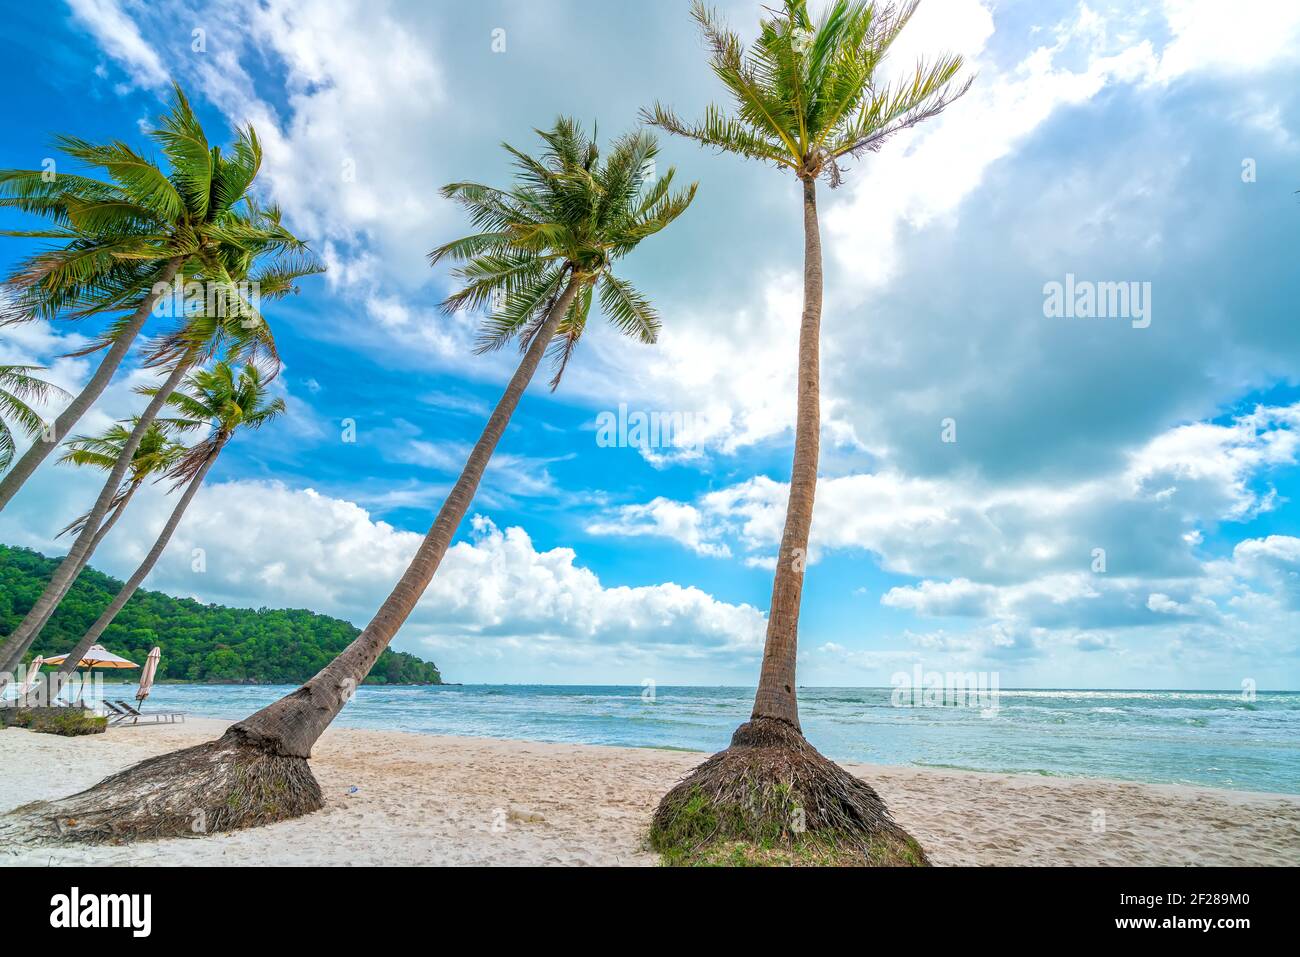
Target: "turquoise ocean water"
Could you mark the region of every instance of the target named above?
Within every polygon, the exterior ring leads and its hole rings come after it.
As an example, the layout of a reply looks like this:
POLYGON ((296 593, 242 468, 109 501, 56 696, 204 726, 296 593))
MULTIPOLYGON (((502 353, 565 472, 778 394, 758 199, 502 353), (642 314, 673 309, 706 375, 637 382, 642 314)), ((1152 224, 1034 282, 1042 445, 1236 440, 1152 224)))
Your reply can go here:
MULTIPOLYGON (((824 754, 842 761, 1201 785, 1300 794, 1300 693, 1259 693, 1253 702, 1244 700, 1240 692, 1003 690, 994 713, 971 707, 894 707, 890 689, 801 688, 801 718, 806 735, 824 754)), ((343 726, 428 733, 710 751, 725 747, 735 726, 748 717, 753 691, 741 688, 658 687, 652 702, 643 700, 641 687, 473 685, 432 687, 363 687, 337 720, 343 726)), ((156 687, 147 707, 184 709, 198 715, 238 719, 292 689, 264 686, 164 685, 156 687)), ((109 697, 129 697, 131 688, 108 685, 109 697)))

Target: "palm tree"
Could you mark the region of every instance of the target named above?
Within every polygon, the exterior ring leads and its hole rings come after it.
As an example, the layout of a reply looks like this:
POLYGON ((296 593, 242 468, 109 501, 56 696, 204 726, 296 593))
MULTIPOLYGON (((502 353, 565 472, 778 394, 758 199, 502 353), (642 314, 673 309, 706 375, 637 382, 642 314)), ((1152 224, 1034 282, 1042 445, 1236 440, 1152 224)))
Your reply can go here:
MULTIPOLYGON (((170 440, 160 425, 150 427, 132 456, 129 475, 114 499, 111 510, 94 535, 90 551, 75 565, 71 574, 73 584, 88 563, 89 557, 115 525, 141 485, 151 476, 164 471, 174 463, 184 447, 170 440)), ((102 436, 78 436, 68 441, 66 450, 59 462, 110 472, 119 460, 132 431, 119 424, 114 424, 102 436)), ((58 534, 79 533, 83 529, 89 516, 85 513, 72 522, 58 534)), ((51 607, 33 630, 33 640, 47 624, 55 609, 51 607)), ((8 670, 14 669, 26 654, 26 646, 8 670)))
POLYGON ((224 351, 228 359, 268 353, 278 367, 274 339, 249 290, 256 290, 258 301, 277 299, 296 291, 299 277, 322 272, 323 268, 281 224, 278 209, 261 207, 247 198, 238 209, 228 210, 221 221, 221 243, 202 251, 203 266, 194 274, 203 293, 200 301, 183 303, 178 325, 157 338, 146 355, 146 365, 168 367, 168 375, 158 388, 144 390, 153 398, 135 421, 135 426, 74 543, 32 608, 0 647, 0 687, 29 648, 96 548, 98 528, 108 514, 129 467, 131 455, 169 398, 193 366, 224 351))
POLYGON ((442 303, 447 312, 500 302, 484 323, 482 347, 490 350, 516 340, 523 356, 457 480, 407 570, 364 630, 342 653, 299 689, 237 724, 216 741, 146 761, 66 800, 25 809, 22 828, 46 833, 54 820, 76 819, 76 830, 64 829, 63 836, 91 840, 189 833, 194 816, 201 813, 211 830, 229 830, 296 816, 321 807, 321 793, 307 762, 313 746, 405 622, 428 585, 470 505, 487 464, 523 394, 548 350, 555 364, 554 389, 585 329, 594 293, 606 318, 619 330, 644 344, 656 341, 660 321, 649 301, 610 269, 645 239, 666 227, 691 204, 696 186, 672 193, 673 170, 649 185, 648 166, 657 154, 656 140, 642 131, 619 138, 603 162, 598 147, 573 121, 563 118, 541 136, 547 148, 538 159, 507 146, 520 181, 508 191, 471 183, 451 183, 442 193, 465 207, 476 232, 432 251, 430 261, 457 260, 455 275, 465 285, 442 303))
POLYGON ((7 281, 15 300, 6 308, 3 323, 123 312, 85 352, 107 350, 90 381, 54 421, 52 441, 35 443, 0 481, 1 511, 49 453, 104 391, 148 319, 175 281, 189 280, 207 264, 218 245, 280 242, 291 248, 300 245, 290 236, 259 235, 230 230, 231 211, 247 197, 261 165, 262 149, 252 126, 237 130, 233 147, 225 152, 209 143, 182 90, 175 85, 171 107, 150 135, 159 145, 169 167, 165 169, 121 140, 99 145, 73 136, 57 136, 56 145, 74 161, 104 172, 108 179, 44 170, 0 170, 0 206, 38 215, 51 222, 46 229, 0 231, 0 235, 52 240, 56 243, 20 264, 7 281))
POLYGON ((665 797, 655 816, 651 840, 672 859, 679 852, 695 855, 725 842, 768 834, 825 839, 861 851, 865 860, 925 860, 917 845, 891 821, 874 791, 822 757, 803 738, 799 720, 795 677, 798 621, 817 478, 819 449, 819 357, 823 275, 817 201, 817 180, 839 186, 844 157, 864 158, 896 133, 934 116, 970 87, 954 81, 963 64, 959 56, 941 56, 889 84, 874 76, 890 47, 917 7, 914 1, 895 8, 864 0, 834 0, 815 24, 804 0, 786 0, 761 23, 759 37, 750 49, 698 0, 692 10, 709 49, 711 67, 728 89, 737 111, 734 117, 712 106, 698 123, 685 122, 661 103, 642 113, 647 122, 696 142, 790 171, 800 183, 804 232, 804 303, 800 327, 795 445, 786 517, 775 573, 760 680, 750 721, 736 730, 731 747, 704 764, 665 797), (802 802, 799 815, 791 811, 791 800, 802 802), (752 800, 755 780, 761 784, 758 800, 752 800))
POLYGON ((253 363, 247 364, 237 376, 229 362, 217 362, 212 369, 195 371, 188 378, 188 390, 178 390, 167 399, 180 415, 168 421, 168 427, 186 430, 207 425, 210 431, 205 438, 177 456, 166 476, 175 480, 174 490, 183 486, 184 491, 147 555, 103 612, 85 633, 58 670, 61 677, 71 673, 143 582, 161 556, 188 507, 220 453, 238 428, 257 430, 286 410, 282 397, 267 401, 267 384, 260 369, 253 363))
MULTIPOLYGON (((128 477, 113 500, 112 508, 94 535, 91 548, 75 567, 73 583, 89 561, 89 557, 117 522, 141 485, 150 477, 163 472, 175 464, 184 447, 168 438, 162 426, 156 423, 149 428, 132 456, 128 477)), ((59 462, 81 467, 90 467, 110 473, 119 460, 133 430, 116 423, 101 436, 81 436, 70 439, 59 462)), ((62 530, 59 534, 80 533, 89 518, 87 513, 76 519, 62 530)), ((55 609, 51 608, 34 630, 34 636, 47 624, 55 609)))
MULTIPOLYGON (((142 440, 133 453, 127 479, 115 497, 113 507, 107 519, 100 525, 97 535, 102 538, 120 516, 143 483, 151 477, 165 472, 173 466, 185 449, 183 445, 169 438, 163 424, 155 422, 146 431, 142 440)), ((69 440, 58 462, 79 467, 88 467, 110 473, 120 459, 135 425, 132 419, 132 429, 117 422, 99 436, 79 436, 69 440)), ((88 524, 88 513, 77 518, 62 530, 59 534, 78 533, 88 524)))
POLYGON ((6 419, 12 419, 29 437, 46 436, 47 424, 29 404, 33 402, 44 403, 56 396, 67 396, 66 392, 60 388, 35 377, 32 373, 44 371, 43 367, 28 365, 0 365, 0 473, 8 468, 12 461, 15 449, 13 433, 6 419))

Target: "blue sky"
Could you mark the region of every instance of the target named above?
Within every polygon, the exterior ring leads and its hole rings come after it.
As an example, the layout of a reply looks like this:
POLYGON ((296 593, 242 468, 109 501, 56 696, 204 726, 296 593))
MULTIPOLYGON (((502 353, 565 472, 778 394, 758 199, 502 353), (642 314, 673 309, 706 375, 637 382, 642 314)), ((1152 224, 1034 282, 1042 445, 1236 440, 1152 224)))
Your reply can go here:
MULTIPOLYGON (((896 670, 997 670, 1003 686, 1300 688, 1300 531, 1294 499, 1300 490, 1300 267, 1300 13, 1284 3, 1247 2, 1230 18, 1204 0, 1152 4, 928 0, 894 49, 888 71, 944 49, 967 54, 978 76, 974 90, 941 117, 849 169, 844 187, 821 193, 826 264, 822 477, 802 621, 800 679, 811 685, 885 684, 896 670), (1045 317, 1044 286, 1070 274, 1083 281, 1151 283, 1150 322, 1045 317)), ((364 624, 410 557, 507 377, 514 354, 472 355, 475 317, 437 314, 449 278, 423 257, 467 226, 436 190, 456 178, 503 183, 510 173, 500 140, 530 148, 533 129, 567 112, 615 136, 656 98, 691 116, 721 96, 683 4, 328 2, 197 3, 72 0, 67 6, 10 4, 1 66, 14 90, 0 152, 3 167, 39 167, 54 131, 145 144, 140 129, 162 109, 169 75, 189 90, 215 142, 236 122, 253 121, 267 149, 261 186, 332 267, 269 313, 287 369, 279 381, 292 413, 279 425, 230 446, 148 585, 236 606, 306 606, 364 624)), ((693 209, 627 260, 625 273, 658 304, 665 324, 661 344, 643 348, 596 327, 555 395, 538 382, 517 413, 457 543, 396 646, 434 658, 451 681, 753 683, 789 471, 801 242, 798 186, 780 172, 666 139, 660 163, 701 184, 693 209), (598 446, 596 417, 620 407, 692 417, 690 450, 598 446)), ((48 465, 0 518, 0 540, 57 552, 53 534, 93 496, 93 477, 48 465)), ((1 332, 0 361, 42 361, 70 388, 89 375, 87 362, 60 358, 90 330, 59 323, 1 332)), ((160 489, 139 502, 97 554, 97 567, 124 576, 147 548, 168 507, 160 489)), ((131 367, 79 432, 128 414, 147 372, 131 367)), ((753 31, 761 6, 732 0, 721 7, 742 34, 753 31)), ((26 249, 5 240, 7 262, 26 249)))

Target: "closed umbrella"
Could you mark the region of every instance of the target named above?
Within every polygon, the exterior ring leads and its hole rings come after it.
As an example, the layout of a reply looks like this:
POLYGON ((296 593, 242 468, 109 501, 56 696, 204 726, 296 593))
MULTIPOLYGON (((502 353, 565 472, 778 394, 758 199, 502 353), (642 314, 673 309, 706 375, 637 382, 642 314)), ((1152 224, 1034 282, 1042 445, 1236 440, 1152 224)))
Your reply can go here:
POLYGON ((137 701, 142 703, 150 692, 156 673, 161 654, 160 647, 154 647, 148 655, 139 680, 139 686, 135 697, 137 701))
POLYGON ((19 698, 22 698, 29 694, 39 681, 40 675, 40 668, 46 663, 44 658, 37 656, 30 664, 25 683, 19 691, 19 698))

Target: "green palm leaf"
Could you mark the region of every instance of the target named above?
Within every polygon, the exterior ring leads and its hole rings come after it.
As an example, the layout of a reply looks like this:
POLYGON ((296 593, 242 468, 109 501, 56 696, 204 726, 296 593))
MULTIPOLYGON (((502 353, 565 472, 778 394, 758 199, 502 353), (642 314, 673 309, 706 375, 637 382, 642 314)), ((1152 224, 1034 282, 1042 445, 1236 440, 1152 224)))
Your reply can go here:
POLYGON ((14 423, 28 436, 34 438, 44 432, 46 423, 35 410, 31 408, 31 403, 46 403, 57 397, 67 397, 67 393, 61 388, 36 377, 33 373, 43 371, 43 367, 28 365, 0 365, 0 471, 6 470, 11 463, 15 448, 15 443, 10 423, 14 423))
POLYGON ((444 186, 442 195, 464 207, 476 231, 434 249, 428 256, 432 265, 453 262, 452 275, 459 285, 441 304, 445 312, 486 308, 478 342, 478 352, 493 351, 514 340, 526 349, 571 281, 578 284, 575 297, 547 349, 555 369, 553 389, 559 382, 585 330, 596 286, 601 283, 600 308, 615 328, 642 341, 653 341, 659 324, 647 300, 608 272, 611 265, 680 216, 694 199, 696 184, 674 192, 675 171, 669 168, 659 180, 649 174, 659 149, 653 137, 641 130, 617 138, 606 155, 572 118, 560 117, 551 129, 537 131, 546 148, 536 157, 506 144, 518 177, 509 190, 463 181, 444 186))
POLYGON ((825 176, 834 188, 843 174, 836 160, 845 155, 859 156, 878 149, 890 136, 938 114, 969 89, 971 80, 957 80, 964 63, 959 56, 942 56, 932 64, 918 63, 912 77, 887 87, 876 82, 875 73, 885 55, 918 6, 915 0, 898 7, 862 0, 833 0, 814 24, 805 0, 786 0, 761 22, 758 37, 749 49, 716 13, 697 0, 691 10, 709 47, 711 67, 731 93, 734 116, 710 106, 699 123, 684 122, 670 108, 658 103, 641 113, 646 122, 710 147, 793 169, 804 180, 825 176))

